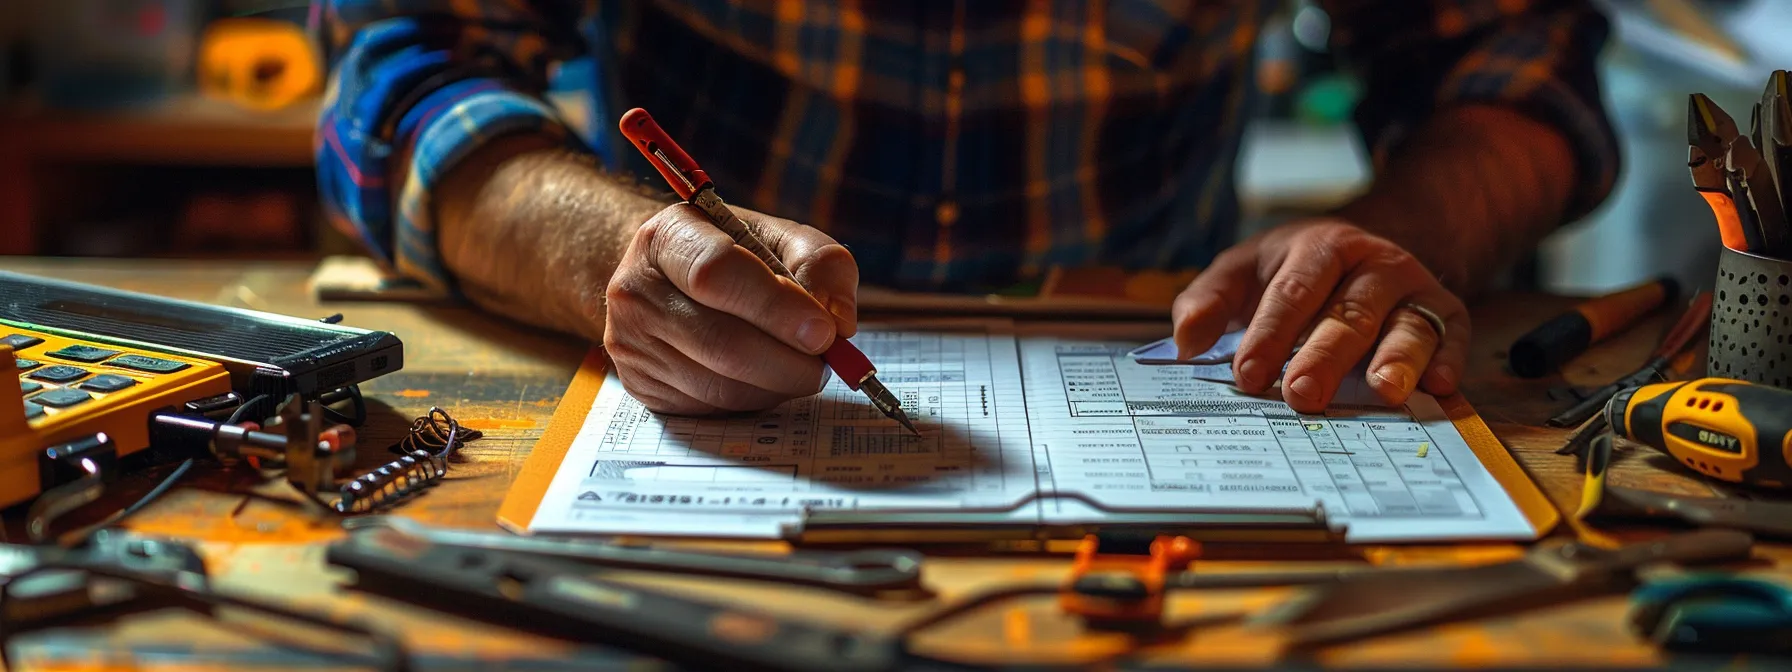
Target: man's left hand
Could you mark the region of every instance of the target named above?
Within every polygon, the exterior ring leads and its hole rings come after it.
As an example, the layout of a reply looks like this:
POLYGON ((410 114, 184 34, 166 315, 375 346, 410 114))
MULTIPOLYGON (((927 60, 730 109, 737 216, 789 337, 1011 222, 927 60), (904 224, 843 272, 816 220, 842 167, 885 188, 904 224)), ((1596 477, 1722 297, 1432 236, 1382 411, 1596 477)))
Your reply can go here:
POLYGON ((1275 227, 1251 237, 1219 255, 1175 300, 1172 315, 1178 356, 1185 359, 1206 351, 1228 330, 1248 325, 1232 365, 1237 386, 1248 393, 1260 393, 1276 381, 1282 369, 1282 397, 1297 412, 1318 413, 1329 404, 1345 377, 1372 351, 1366 381, 1388 404, 1403 404, 1417 385, 1436 396, 1454 394, 1466 363, 1470 327, 1467 309, 1414 255, 1391 241, 1340 220, 1318 219, 1275 227), (1443 321, 1441 335, 1424 310, 1443 321), (1300 350, 1290 360, 1290 353, 1298 343, 1300 350))

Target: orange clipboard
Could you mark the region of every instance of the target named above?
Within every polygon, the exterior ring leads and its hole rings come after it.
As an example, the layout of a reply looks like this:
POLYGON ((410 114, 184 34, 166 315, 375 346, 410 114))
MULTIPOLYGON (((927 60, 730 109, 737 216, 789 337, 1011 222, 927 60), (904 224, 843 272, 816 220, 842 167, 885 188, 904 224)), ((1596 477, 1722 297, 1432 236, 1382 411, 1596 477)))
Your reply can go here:
MULTIPOLYGON (((561 400, 542 437, 537 443, 499 508, 497 519, 499 525, 517 534, 526 534, 564 458, 581 429, 605 379, 607 360, 601 349, 593 348, 586 357, 561 400)), ((1462 395, 1437 399, 1440 405, 1477 457, 1510 497, 1540 538, 1549 534, 1562 520, 1562 515, 1517 463, 1462 395)))
POLYGON ((518 534, 526 534, 550 485, 573 442, 582 428, 605 379, 608 363, 602 348, 593 347, 587 354, 551 418, 548 426, 524 463, 521 471, 507 492, 498 510, 497 521, 501 527, 518 534))

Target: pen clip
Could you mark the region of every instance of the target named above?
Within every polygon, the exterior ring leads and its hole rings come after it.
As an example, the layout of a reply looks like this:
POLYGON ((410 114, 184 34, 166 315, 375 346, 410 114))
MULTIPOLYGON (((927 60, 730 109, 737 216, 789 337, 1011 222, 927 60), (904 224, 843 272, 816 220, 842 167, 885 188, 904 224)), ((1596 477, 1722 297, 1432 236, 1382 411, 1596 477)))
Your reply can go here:
POLYGON ((624 114, 619 123, 621 133, 630 140, 681 197, 688 201, 705 187, 711 185, 711 180, 692 158, 681 149, 644 109, 636 108, 624 114))

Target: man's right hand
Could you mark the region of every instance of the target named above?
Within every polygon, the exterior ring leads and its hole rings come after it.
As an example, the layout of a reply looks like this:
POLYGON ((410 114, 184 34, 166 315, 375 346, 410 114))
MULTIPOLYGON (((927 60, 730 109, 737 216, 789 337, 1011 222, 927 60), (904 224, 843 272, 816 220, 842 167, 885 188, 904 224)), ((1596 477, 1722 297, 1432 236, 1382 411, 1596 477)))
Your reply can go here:
POLYGON ((759 410, 821 390, 828 374, 819 357, 835 340, 855 334, 858 269, 849 251, 814 228, 738 208, 735 212, 760 228, 763 239, 797 278, 797 282, 775 275, 765 264, 708 221, 697 208, 681 203, 662 209, 637 230, 606 288, 603 344, 624 386, 652 411, 679 415, 759 410))

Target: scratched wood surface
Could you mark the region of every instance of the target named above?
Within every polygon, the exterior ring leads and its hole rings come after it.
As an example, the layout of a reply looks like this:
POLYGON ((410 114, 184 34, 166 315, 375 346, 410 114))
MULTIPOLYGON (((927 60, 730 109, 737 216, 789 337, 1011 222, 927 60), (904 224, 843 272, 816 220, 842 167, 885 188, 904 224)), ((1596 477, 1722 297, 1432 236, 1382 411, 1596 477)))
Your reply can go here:
MULTIPOLYGON (((487 435, 467 448, 445 483, 397 511, 429 524, 495 531, 495 511, 588 347, 577 340, 510 324, 464 307, 373 302, 318 304, 305 288, 310 266, 296 263, 187 263, 156 261, 76 261, 16 258, 0 261, 1 268, 189 299, 301 316, 346 315, 346 324, 395 332, 407 343, 404 370, 366 385, 371 417, 361 433, 362 467, 374 466, 415 417, 438 405, 487 435)), ((477 659, 550 669, 558 662, 576 668, 618 660, 608 651, 532 636, 345 590, 343 574, 323 562, 324 544, 340 536, 338 523, 277 502, 235 494, 242 476, 205 468, 130 522, 134 530, 195 540, 220 585, 330 614, 360 618, 400 631, 427 667, 477 659)), ((1475 342, 1465 395, 1561 511, 1572 512, 1579 502, 1580 475, 1572 458, 1553 455, 1566 433, 1539 425, 1564 403, 1548 398, 1549 389, 1565 384, 1601 384, 1641 363, 1672 316, 1660 315, 1573 362, 1562 377, 1525 382, 1503 372, 1504 345, 1573 301, 1559 296, 1508 295, 1493 297, 1474 308, 1475 342)), ((1624 599, 1612 597, 1386 638, 1326 651, 1315 662, 1338 666, 1439 665, 1646 666, 1662 660, 1623 628, 1624 599)), ((1274 633, 1228 623, 1143 648, 1117 635, 1088 635, 1044 598, 985 610, 919 639, 919 650, 973 661, 1096 661, 1129 650, 1145 664, 1255 665, 1284 662, 1274 633)), ((200 651, 222 669, 289 666, 316 669, 318 663, 196 618, 165 614, 135 618, 111 627, 58 632, 16 643, 13 657, 41 670, 103 663, 119 669, 191 669, 200 651)), ((781 614, 870 629, 886 629, 938 606, 938 600, 911 604, 871 603, 807 590, 743 583, 623 573, 615 576, 685 594, 740 601, 781 614)), ((1016 581, 1058 581, 1069 568, 1066 557, 930 557, 925 577, 945 601, 1016 581)), ((1704 495, 1713 491, 1665 461, 1640 451, 1619 455, 1610 480, 1619 485, 1704 495)), ((1221 591, 1173 598, 1170 615, 1176 620, 1262 608, 1287 595, 1285 591, 1221 591)), ((1396 561, 1496 561, 1522 553, 1521 545, 1419 546, 1385 551, 1396 561)), ((1761 543, 1757 571, 1792 581, 1792 548, 1761 543)), ((1268 560, 1213 561, 1210 567, 1261 565, 1268 560)), ((279 498, 278 484, 259 490, 279 498)))

